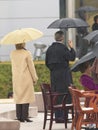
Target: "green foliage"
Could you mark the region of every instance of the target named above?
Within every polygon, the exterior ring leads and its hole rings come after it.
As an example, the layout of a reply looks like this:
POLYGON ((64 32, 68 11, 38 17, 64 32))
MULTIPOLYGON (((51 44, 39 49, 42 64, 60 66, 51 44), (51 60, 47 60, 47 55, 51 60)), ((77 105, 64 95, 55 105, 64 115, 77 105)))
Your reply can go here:
MULTIPOLYGON (((11 64, 9 63, 1 63, 0 66, 0 98, 6 98, 8 93, 8 92, 12 91, 12 77, 11 68, 11 64)), ((45 65, 46 64, 42 64, 38 63, 40 64, 35 64, 36 72, 37 70, 38 78, 39 78, 37 83, 34 87, 34 88, 36 92, 40 91, 40 84, 44 82, 46 83, 50 83, 50 73, 48 69, 45 65)), ((79 82, 80 73, 78 72, 76 73, 72 73, 74 84, 80 88, 81 90, 81 86, 79 82)))
POLYGON ((72 75, 73 79, 73 83, 77 88, 82 89, 83 89, 83 88, 80 83, 79 78, 81 74, 80 72, 73 72, 72 75))
MULTIPOLYGON (((81 75, 81 72, 72 72, 73 83, 77 88, 82 89, 83 89, 83 88, 80 83, 79 79, 81 75)), ((74 62, 70 63, 70 67, 75 63, 72 63, 74 62)))
POLYGON ((9 64, 2 64, 1 62, 0 67, 0 98, 8 97, 7 96, 8 92, 12 91, 12 78, 11 69, 11 65, 9 64))
MULTIPOLYGON (((8 93, 8 92, 12 91, 12 77, 11 68, 11 64, 9 63, 1 63, 0 66, 0 98, 6 98, 8 93)), ((46 68, 45 64, 35 64, 36 72, 37 70, 38 78, 39 78, 37 83, 34 87, 34 88, 36 92, 40 91, 40 84, 44 82, 47 83, 51 82, 50 81, 49 71, 47 67, 46 68)))
POLYGON ((38 80, 37 84, 35 86, 35 91, 40 91, 40 84, 43 83, 50 83, 50 74, 48 68, 44 65, 46 64, 36 64, 35 66, 37 73, 39 79, 38 80))

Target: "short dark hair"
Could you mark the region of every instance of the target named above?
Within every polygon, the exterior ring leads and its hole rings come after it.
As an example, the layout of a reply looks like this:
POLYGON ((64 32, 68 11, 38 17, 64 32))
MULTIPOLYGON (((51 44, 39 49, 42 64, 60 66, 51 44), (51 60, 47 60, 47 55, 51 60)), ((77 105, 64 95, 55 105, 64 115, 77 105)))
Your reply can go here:
POLYGON ((81 73, 84 73, 87 68, 88 68, 89 64, 89 62, 85 62, 79 65, 79 69, 81 73))
POLYGON ((64 36, 64 32, 62 31, 57 31, 55 34, 55 40, 57 41, 61 41, 63 36, 64 36))
POLYGON ((90 60, 83 63, 79 65, 79 69, 81 73, 84 73, 89 66, 92 66, 94 59, 94 58, 90 60))
POLYGON ((98 15, 94 16, 94 21, 96 24, 98 17, 98 15))
POLYGON ((15 46, 17 50, 25 48, 24 47, 25 43, 21 43, 19 44, 15 44, 15 46))

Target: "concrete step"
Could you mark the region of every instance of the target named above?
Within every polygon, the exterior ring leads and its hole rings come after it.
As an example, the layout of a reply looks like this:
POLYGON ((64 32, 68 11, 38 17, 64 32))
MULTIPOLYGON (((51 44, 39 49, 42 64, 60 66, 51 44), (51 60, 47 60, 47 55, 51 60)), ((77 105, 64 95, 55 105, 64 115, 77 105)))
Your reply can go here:
MULTIPOLYGON (((13 110, 9 110, 1 113, 0 111, 0 117, 2 117, 10 119, 16 119, 16 110, 15 109, 13 110)), ((38 112, 38 108, 36 107, 29 107, 29 117, 33 117, 37 116, 38 112)))
MULTIPOLYGON (((13 101, 13 99, 0 99, 0 130, 20 130, 20 123, 18 120, 14 120, 16 119, 16 106, 13 101)), ((29 117, 36 117, 38 113, 38 107, 36 106, 30 106, 29 109, 29 117)))
MULTIPOLYGON (((15 104, 13 99, 0 99, 0 117, 3 117, 11 119, 15 119, 16 117, 16 104, 15 104)), ((34 117, 37 116, 38 111, 38 107, 36 105, 32 106, 30 104, 29 111, 29 115, 30 117, 34 117)))
POLYGON ((20 122, 16 120, 13 120, 4 118, 0 118, 0 130, 20 130, 20 122))

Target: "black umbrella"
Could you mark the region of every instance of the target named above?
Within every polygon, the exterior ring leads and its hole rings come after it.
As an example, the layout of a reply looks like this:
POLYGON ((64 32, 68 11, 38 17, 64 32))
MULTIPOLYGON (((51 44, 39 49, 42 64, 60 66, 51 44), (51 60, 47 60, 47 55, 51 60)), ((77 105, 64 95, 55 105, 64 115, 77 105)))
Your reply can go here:
POLYGON ((74 28, 85 27, 89 27, 89 26, 84 20, 77 18, 61 18, 63 19, 58 19, 51 23, 48 27, 49 28, 58 28, 63 29, 74 28))
POLYGON ((98 42, 94 45, 93 50, 93 52, 96 57, 98 58, 98 42))
POLYGON ((91 42, 92 43, 96 43, 98 40, 98 30, 94 31, 93 31, 84 37, 83 39, 85 39, 89 41, 89 44, 91 42))
POLYGON ((75 11, 78 12, 83 11, 87 12, 91 12, 98 11, 98 8, 91 6, 83 6, 81 7, 75 11))
POLYGON ((95 57, 94 52, 92 51, 88 53, 81 58, 71 67, 71 71, 77 72, 78 70, 79 72, 79 68, 80 64, 81 64, 90 60, 94 59, 95 57))

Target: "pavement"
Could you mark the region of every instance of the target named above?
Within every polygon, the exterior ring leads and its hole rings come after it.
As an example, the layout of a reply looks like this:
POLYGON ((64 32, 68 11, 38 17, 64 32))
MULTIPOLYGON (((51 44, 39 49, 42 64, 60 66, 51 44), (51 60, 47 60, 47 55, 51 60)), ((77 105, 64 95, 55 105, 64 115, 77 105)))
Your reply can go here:
MULTIPOLYGON (((40 112, 36 113, 36 108, 33 110, 32 108, 33 112, 33 116, 32 114, 31 117, 34 117, 29 119, 34 121, 32 122, 24 122, 22 123, 21 121, 20 126, 20 130, 43 130, 44 113, 42 112, 40 112)), ((14 104, 12 99, 8 100, 9 99, 0 99, 0 116, 1 118, 6 117, 10 118, 11 119, 15 119, 15 114, 16 116, 15 111, 15 104, 14 104), (6 114, 3 114, 4 113, 6 114)), ((65 130, 65 125, 64 123, 55 123, 55 121, 54 121, 52 126, 52 130, 65 130)), ((49 121, 47 121, 46 124, 46 129, 44 130, 49 130, 49 121)), ((66 130, 71 130, 71 123, 68 123, 68 128, 66 130)))
MULTIPOLYGON (((20 130, 43 130, 43 123, 44 117, 44 113, 37 113, 39 114, 35 117, 29 119, 34 121, 30 123, 30 122, 21 123, 20 126, 20 130)), ((53 130, 65 130, 65 127, 64 123, 57 123, 53 122, 52 129, 53 130)), ((47 121, 46 125, 46 129, 44 130, 49 130, 49 121, 47 121)), ((66 130, 71 130, 71 123, 68 123, 68 128, 66 130)))

